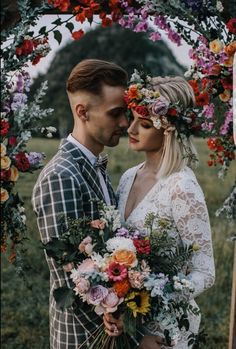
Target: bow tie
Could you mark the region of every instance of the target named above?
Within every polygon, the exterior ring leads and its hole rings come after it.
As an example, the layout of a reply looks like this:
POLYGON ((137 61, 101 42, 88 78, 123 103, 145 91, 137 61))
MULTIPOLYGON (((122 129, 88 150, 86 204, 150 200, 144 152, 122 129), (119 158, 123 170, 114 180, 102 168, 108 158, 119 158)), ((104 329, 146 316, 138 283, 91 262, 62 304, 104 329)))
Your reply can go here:
POLYGON ((99 168, 100 170, 105 172, 107 166, 108 160, 108 156, 107 154, 105 155, 99 155, 99 156, 96 161, 94 166, 96 167, 94 168, 99 168))

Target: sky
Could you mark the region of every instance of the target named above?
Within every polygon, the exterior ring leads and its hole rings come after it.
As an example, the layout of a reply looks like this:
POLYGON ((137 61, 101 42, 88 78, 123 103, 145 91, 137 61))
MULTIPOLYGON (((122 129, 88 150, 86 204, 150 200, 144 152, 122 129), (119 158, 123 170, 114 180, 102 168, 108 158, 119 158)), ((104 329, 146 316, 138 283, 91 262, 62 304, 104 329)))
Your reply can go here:
MULTIPOLYGON (((35 67, 30 64, 28 70, 32 78, 34 78, 40 73, 45 73, 49 67, 55 55, 55 53, 68 43, 73 41, 71 34, 67 28, 61 27, 60 30, 62 34, 62 41, 60 46, 54 38, 52 33, 50 33, 49 38, 49 43, 52 50, 45 58, 43 58, 35 67)), ((188 67, 190 66, 191 62, 188 56, 188 52, 190 48, 183 40, 183 45, 179 46, 173 43, 166 37, 165 33, 163 33, 163 39, 167 44, 172 51, 177 60, 182 64, 188 67)), ((38 31, 41 27, 46 26, 50 29, 52 27, 51 23, 58 17, 60 17, 64 20, 69 16, 67 15, 58 16, 54 15, 46 15, 41 17, 37 24, 38 25, 31 29, 38 31)), ((86 32, 91 28, 95 28, 96 24, 89 25, 91 24, 86 23, 81 26, 78 22, 74 21, 75 25, 75 30, 79 30, 81 28, 86 32)))

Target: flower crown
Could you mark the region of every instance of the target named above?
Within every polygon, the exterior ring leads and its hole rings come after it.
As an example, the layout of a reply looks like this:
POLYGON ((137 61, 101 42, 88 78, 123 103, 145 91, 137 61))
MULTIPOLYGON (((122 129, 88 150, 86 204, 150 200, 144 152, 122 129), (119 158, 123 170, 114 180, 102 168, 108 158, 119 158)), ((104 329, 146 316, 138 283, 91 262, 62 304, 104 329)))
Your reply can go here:
POLYGON ((127 103, 128 109, 134 109, 141 117, 150 119, 153 123, 153 126, 158 129, 163 128, 165 129, 164 133, 167 134, 170 132, 175 131, 176 136, 180 138, 184 136, 188 137, 192 134, 196 134, 200 127, 196 122, 196 114, 193 108, 188 108, 181 106, 180 102, 172 103, 163 96, 161 96, 159 92, 152 89, 151 77, 138 72, 136 69, 130 78, 130 85, 128 89, 125 93, 125 102, 127 103))

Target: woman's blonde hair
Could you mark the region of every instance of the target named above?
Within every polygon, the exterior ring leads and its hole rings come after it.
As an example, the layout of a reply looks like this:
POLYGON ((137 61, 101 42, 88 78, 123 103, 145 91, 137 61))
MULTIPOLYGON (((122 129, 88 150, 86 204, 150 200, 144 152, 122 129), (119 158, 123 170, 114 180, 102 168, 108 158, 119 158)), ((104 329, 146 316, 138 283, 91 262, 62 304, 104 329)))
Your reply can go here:
MULTIPOLYGON (((185 138, 180 139, 176 137, 175 131, 164 134, 164 140, 162 156, 161 161, 161 165, 158 172, 158 178, 160 178, 171 175, 172 173, 177 172, 184 168, 186 165, 192 167, 196 164, 197 160, 197 152, 195 147, 192 141, 191 137, 185 138), (193 159, 190 159, 189 154, 193 155, 193 159)), ((155 77, 150 80, 150 87, 154 90, 159 92, 161 96, 165 97, 167 99, 172 103, 180 103, 182 107, 187 108, 195 105, 195 98, 194 93, 192 88, 184 78, 177 76, 175 77, 155 77)))

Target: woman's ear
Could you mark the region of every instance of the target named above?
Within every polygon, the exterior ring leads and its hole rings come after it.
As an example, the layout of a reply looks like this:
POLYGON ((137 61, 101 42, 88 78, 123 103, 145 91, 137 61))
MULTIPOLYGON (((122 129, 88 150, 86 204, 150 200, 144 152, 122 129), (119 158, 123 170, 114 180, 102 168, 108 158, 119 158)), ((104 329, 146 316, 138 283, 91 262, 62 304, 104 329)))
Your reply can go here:
POLYGON ((88 114, 84 105, 82 104, 77 104, 75 108, 76 115, 83 121, 87 121, 88 119, 88 114))

